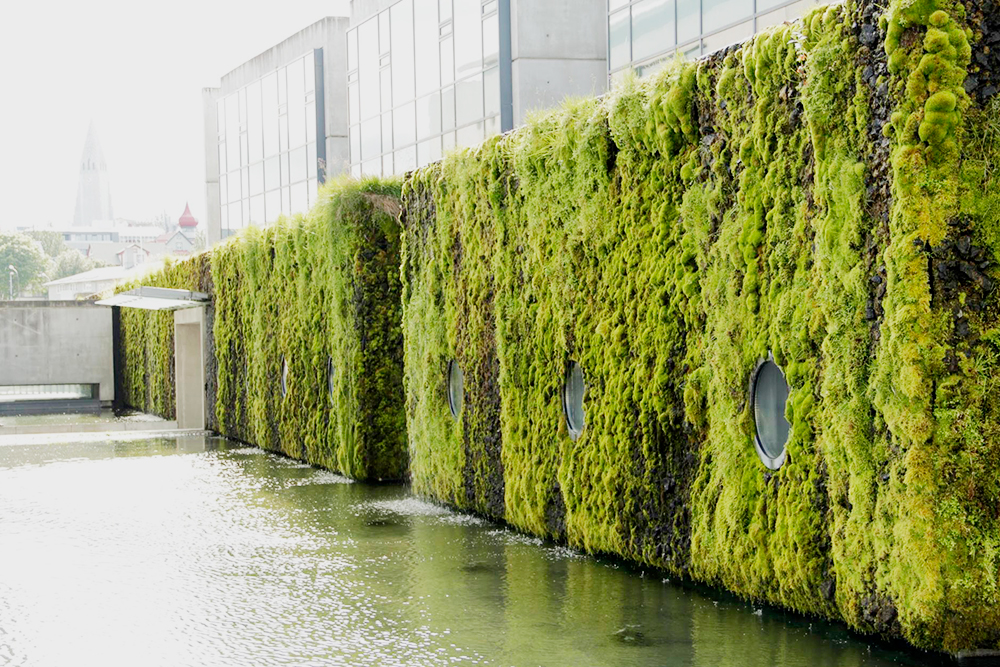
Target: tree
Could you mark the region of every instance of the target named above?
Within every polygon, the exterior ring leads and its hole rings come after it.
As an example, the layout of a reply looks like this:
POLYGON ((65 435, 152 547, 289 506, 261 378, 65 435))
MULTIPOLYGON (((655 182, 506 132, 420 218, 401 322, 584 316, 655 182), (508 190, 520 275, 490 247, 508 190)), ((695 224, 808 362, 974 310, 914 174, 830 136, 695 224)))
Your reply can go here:
POLYGON ((38 242, 23 234, 0 234, 0 276, 7 278, 9 271, 8 267, 13 266, 17 273, 14 278, 14 294, 10 294, 10 280, 7 281, 6 289, 0 289, 0 294, 4 294, 6 298, 13 298, 17 294, 29 289, 38 288, 45 280, 48 267, 48 261, 38 242))
POLYGON ((72 248, 68 248, 58 255, 52 262, 53 267, 50 273, 50 279, 55 280, 85 272, 95 268, 95 263, 91 260, 72 248))
POLYGON ((27 231, 26 235, 39 243, 44 253, 50 258, 55 259, 68 248, 62 235, 58 232, 46 231, 27 231))
POLYGON ((195 252, 199 252, 207 248, 207 238, 205 233, 202 229, 198 229, 193 240, 193 246, 192 250, 195 252))

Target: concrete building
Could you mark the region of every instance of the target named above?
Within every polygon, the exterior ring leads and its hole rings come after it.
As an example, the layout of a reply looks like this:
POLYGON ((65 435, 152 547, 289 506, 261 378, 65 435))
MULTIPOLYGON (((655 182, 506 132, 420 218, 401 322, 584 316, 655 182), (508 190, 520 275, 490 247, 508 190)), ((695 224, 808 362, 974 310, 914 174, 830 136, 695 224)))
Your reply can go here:
POLYGON ((348 18, 324 18, 223 76, 220 87, 203 90, 206 151, 207 238, 210 245, 251 224, 264 225, 284 215, 304 212, 315 202, 316 194, 326 175, 344 172, 349 164, 345 94, 346 88, 346 34, 348 18))
POLYGON ((111 203, 110 186, 107 168, 94 123, 91 122, 81 159, 77 198, 73 223, 75 227, 86 227, 99 223, 107 223, 113 220, 113 212, 111 203))
POLYGON ((632 68, 642 75, 656 71, 673 58, 694 59, 742 41, 759 31, 800 17, 813 6, 819 4, 819 0, 608 0, 608 72, 613 81, 632 68))
POLYGON ((154 222, 140 222, 119 219, 102 225, 76 226, 65 228, 55 228, 39 231, 52 231, 61 235, 67 246, 76 250, 86 257, 102 264, 113 265, 122 265, 124 256, 129 253, 135 255, 137 247, 145 257, 156 257, 166 255, 189 255, 196 249, 198 220, 191 214, 190 208, 186 203, 184 211, 175 223, 165 215, 154 222))

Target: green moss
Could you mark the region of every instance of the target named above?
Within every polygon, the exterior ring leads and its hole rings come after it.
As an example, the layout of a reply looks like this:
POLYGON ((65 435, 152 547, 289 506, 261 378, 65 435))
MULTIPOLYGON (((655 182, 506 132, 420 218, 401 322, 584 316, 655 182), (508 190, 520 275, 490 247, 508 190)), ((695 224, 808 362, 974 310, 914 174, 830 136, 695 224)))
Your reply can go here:
MULTIPOLYGON (((121 308, 119 350, 122 356, 122 388, 125 396, 118 397, 125 405, 169 419, 176 418, 175 395, 175 371, 173 361, 174 331, 173 313, 141 311, 121 308)), ((181 288, 211 293, 213 288, 209 253, 201 253, 189 259, 181 261, 168 260, 161 271, 142 279, 141 284, 152 286, 181 288)), ((118 287, 119 292, 140 286, 139 280, 118 287)))
MULTIPOLYGON (((858 2, 815 9, 798 24, 780 26, 697 63, 675 63, 650 79, 630 77, 602 100, 575 100, 517 130, 412 173, 402 183, 337 184, 308 217, 248 232, 204 257, 170 267, 154 280, 170 286, 198 286, 213 292, 218 431, 361 477, 411 477, 415 491, 596 553, 610 553, 793 610, 844 621, 857 630, 902 637, 920 647, 952 651, 1000 646, 1000 380, 996 257, 1000 250, 1000 102, 979 108, 964 90, 974 44, 964 5, 954 0, 892 0, 877 20, 884 51, 860 43, 876 18, 858 2), (754 451, 749 385, 753 368, 771 354, 789 381, 787 460, 777 472, 765 468, 754 451), (577 440, 569 437, 562 406, 563 379, 572 360, 585 371, 587 426, 577 440), (447 406, 447 368, 453 359, 465 372, 465 407, 456 419, 447 406), (292 387, 284 400, 277 389, 283 360, 288 361, 292 387), (328 357, 337 364, 334 395, 327 395, 324 371, 328 357), (393 214, 402 197, 402 248, 393 214)), ((169 320, 131 314, 123 318, 130 402, 166 414, 170 409, 169 320)))
POLYGON ((995 644, 1000 638, 996 618, 996 475, 981 468, 994 449, 994 400, 975 384, 992 373, 996 340, 983 281, 957 288, 933 284, 934 259, 968 233, 995 255, 1000 207, 991 193, 999 126, 994 113, 969 125, 970 101, 963 87, 970 51, 964 8, 952 2, 898 0, 880 18, 889 75, 870 76, 879 56, 858 48, 857 26, 865 9, 853 3, 814 10, 800 26, 782 26, 698 64, 677 64, 649 80, 628 79, 601 101, 575 102, 511 134, 417 172, 407 179, 403 298, 412 476, 416 490, 594 552, 613 553, 789 608, 843 620, 859 630, 903 636, 919 646, 951 650, 995 644), (792 425, 785 466, 769 473, 754 453, 747 391, 752 369, 771 352, 793 388, 785 414, 792 425), (446 410, 446 360, 457 357, 464 367, 495 363, 496 374, 480 375, 476 408, 456 422, 446 410), (561 392, 566 364, 580 362, 586 379, 587 429, 571 440, 562 415, 561 392), (500 452, 504 493, 502 512, 480 492, 486 470, 468 461, 485 450, 500 452), (982 327, 983 337, 954 346, 955 317, 982 327), (498 385, 499 434, 469 426, 491 418, 498 385), (457 262, 456 249, 474 241, 476 263, 457 262), (982 315, 955 314, 976 304, 982 315))
MULTIPOLYGON (((142 282, 208 291, 213 298, 209 313, 214 351, 209 376, 217 385, 213 426, 218 432, 362 479, 402 479, 407 473, 406 435, 402 388, 402 344, 399 272, 399 183, 391 180, 327 185, 310 214, 282 221, 266 229, 252 228, 194 260, 178 263, 142 282), (279 386, 284 362, 289 367, 288 396, 282 396, 279 386), (327 380, 330 363, 334 370, 332 383, 327 380)), ((172 313, 122 312, 128 404, 166 416, 173 416, 173 328, 172 313)))

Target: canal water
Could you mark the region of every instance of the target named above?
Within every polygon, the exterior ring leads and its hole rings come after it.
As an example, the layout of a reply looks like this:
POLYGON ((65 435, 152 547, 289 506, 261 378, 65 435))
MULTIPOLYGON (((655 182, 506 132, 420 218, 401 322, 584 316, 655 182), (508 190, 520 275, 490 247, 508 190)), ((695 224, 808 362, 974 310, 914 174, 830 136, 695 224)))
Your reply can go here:
POLYGON ((933 663, 864 642, 843 629, 683 587, 656 576, 578 554, 416 498, 404 486, 369 486, 256 449, 214 438, 194 437, 119 439, 93 435, 68 441, 32 436, 0 443, 0 665, 58 666, 79 665, 386 665, 621 666, 788 667, 914 665, 933 663))

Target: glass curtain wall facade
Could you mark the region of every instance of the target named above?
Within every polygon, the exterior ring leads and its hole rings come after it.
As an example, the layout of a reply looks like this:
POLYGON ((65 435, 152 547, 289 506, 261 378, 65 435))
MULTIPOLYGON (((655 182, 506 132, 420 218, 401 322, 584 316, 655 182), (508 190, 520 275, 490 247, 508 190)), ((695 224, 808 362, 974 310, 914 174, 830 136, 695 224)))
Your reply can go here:
POLYGON ((500 32, 497 0, 402 0, 348 31, 348 95, 351 174, 355 176, 399 174, 439 159, 444 152, 456 146, 471 146, 501 131, 499 66, 500 32))
POLYGON ((696 58, 744 40, 760 30, 800 17, 810 8, 818 4, 818 0, 608 0, 608 60, 610 76, 613 80, 632 68, 642 75, 653 72, 678 55, 686 59, 696 58))
POLYGON ((221 227, 223 238, 249 225, 264 225, 275 221, 279 216, 305 212, 315 202, 319 185, 324 178, 325 146, 321 138, 325 136, 322 114, 317 115, 317 108, 322 109, 322 92, 322 49, 316 49, 218 100, 217 106, 219 171, 219 196, 221 207, 221 227))

